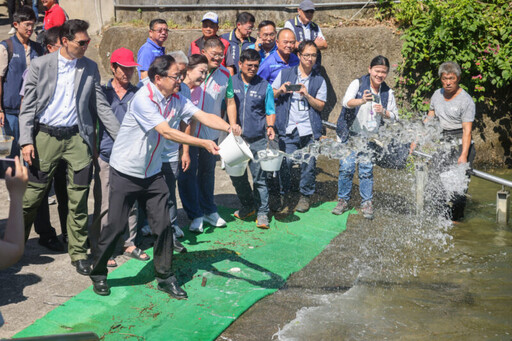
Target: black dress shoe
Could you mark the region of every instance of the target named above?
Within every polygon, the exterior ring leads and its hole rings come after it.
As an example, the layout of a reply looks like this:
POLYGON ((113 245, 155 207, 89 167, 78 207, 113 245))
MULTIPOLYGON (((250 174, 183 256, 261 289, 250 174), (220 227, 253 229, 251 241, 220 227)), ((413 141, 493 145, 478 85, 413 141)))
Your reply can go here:
POLYGON ((186 253, 187 251, 186 247, 176 238, 175 234, 173 234, 174 245, 173 250, 177 252, 178 253, 186 253))
POLYGON ((101 280, 99 281, 93 281, 93 291, 97 294, 102 296, 106 296, 110 295, 111 292, 106 280, 101 280))
POLYGON ((177 281, 173 276, 172 280, 171 278, 165 281, 158 284, 157 288, 162 291, 177 299, 184 299, 188 298, 188 296, 186 292, 178 285, 177 281))
POLYGON ((76 261, 72 261, 71 264, 76 267, 76 270, 79 274, 87 276, 90 275, 91 269, 90 263, 86 260, 78 260, 76 261))
POLYGON ((38 243, 42 246, 46 247, 50 250, 57 252, 63 252, 67 249, 65 247, 59 240, 56 236, 52 236, 52 237, 46 239, 42 239, 40 236, 38 243))

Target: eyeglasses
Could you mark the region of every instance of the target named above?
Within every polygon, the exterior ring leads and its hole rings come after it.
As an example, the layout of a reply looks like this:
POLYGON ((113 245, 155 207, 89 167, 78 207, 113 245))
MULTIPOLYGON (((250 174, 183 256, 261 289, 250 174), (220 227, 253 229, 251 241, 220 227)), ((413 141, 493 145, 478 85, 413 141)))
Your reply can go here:
POLYGON ((302 12, 306 13, 304 14, 314 14, 315 10, 307 10, 302 12))
POLYGON ((204 51, 214 59, 220 59, 224 58, 224 54, 213 54, 208 51, 204 51))
POLYGON ((150 30, 161 34, 168 34, 170 30, 168 29, 164 29, 154 30, 152 29, 150 30))
POLYGON ((78 44, 79 46, 83 47, 89 44, 91 40, 92 39, 87 39, 89 40, 72 41, 78 44))
POLYGON ((306 59, 313 59, 317 58, 317 54, 303 54, 300 56, 306 59))
POLYGON ((183 75, 173 76, 170 75, 166 75, 161 77, 167 77, 172 79, 177 82, 183 81, 184 78, 183 75))
POLYGON ((29 29, 34 28, 35 24, 32 22, 20 22, 19 25, 24 28, 27 29, 29 29))
POLYGON ((276 33, 271 33, 267 34, 262 34, 262 38, 274 38, 276 35, 276 33))

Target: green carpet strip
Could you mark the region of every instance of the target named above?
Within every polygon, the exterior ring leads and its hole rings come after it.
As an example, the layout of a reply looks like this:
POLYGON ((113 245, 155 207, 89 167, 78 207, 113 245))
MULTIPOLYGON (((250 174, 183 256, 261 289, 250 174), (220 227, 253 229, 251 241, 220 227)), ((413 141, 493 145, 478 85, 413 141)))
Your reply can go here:
MULTIPOLYGON (((303 268, 328 245, 331 240, 345 229, 348 215, 335 216, 330 213, 335 204, 330 202, 313 208, 305 214, 296 213, 285 221, 272 220, 270 230, 257 229, 254 222, 243 222, 233 219, 232 210, 220 208, 220 214, 224 217, 230 217, 227 229, 207 227, 205 233, 197 235, 187 232, 184 243, 190 252, 175 256, 174 268, 179 281, 190 296, 188 300, 176 300, 156 289, 152 262, 129 261, 109 275, 108 280, 112 293, 107 297, 98 296, 92 290, 92 286, 82 292, 17 334, 16 337, 23 337, 91 331, 108 340, 213 340, 225 330, 232 322, 257 301, 281 288, 291 274, 303 268)), ((152 249, 147 253, 152 256, 152 249)))

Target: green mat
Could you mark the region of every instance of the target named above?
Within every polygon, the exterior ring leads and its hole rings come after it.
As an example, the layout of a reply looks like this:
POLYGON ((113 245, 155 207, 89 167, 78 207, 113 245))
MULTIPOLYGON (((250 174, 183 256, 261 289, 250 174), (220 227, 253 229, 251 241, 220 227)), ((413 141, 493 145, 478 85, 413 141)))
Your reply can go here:
POLYGON ((220 208, 220 214, 225 217, 229 216, 228 227, 224 229, 207 227, 206 232, 198 236, 187 232, 184 243, 190 252, 175 256, 174 268, 179 281, 190 296, 188 300, 176 300, 156 289, 152 262, 129 261, 109 275, 108 280, 112 293, 107 297, 98 296, 92 290, 92 286, 85 290, 20 332, 14 337, 22 337, 91 331, 108 340, 140 339, 151 340, 212 340, 222 333, 232 322, 258 300, 278 290, 292 273, 301 269, 320 253, 331 240, 346 228, 348 213, 341 216, 334 216, 330 212, 336 203, 324 203, 304 214, 297 213, 283 221, 272 220, 270 230, 257 229, 254 223, 235 221, 230 210, 220 208))

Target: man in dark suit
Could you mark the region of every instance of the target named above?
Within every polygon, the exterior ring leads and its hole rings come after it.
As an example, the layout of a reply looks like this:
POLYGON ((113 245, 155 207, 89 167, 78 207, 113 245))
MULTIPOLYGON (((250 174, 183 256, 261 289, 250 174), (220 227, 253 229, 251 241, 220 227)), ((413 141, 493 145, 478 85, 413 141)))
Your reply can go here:
POLYGON ((29 183, 24 198, 23 206, 26 236, 27 239, 37 211, 60 160, 66 161, 68 168, 68 180, 69 212, 67 222, 69 243, 68 248, 72 263, 80 274, 87 276, 90 272, 90 266, 87 261, 87 200, 92 173, 92 155, 94 148, 95 116, 99 117, 110 135, 114 138, 119 128, 119 124, 102 92, 97 64, 84 56, 90 40, 87 30, 89 26, 87 22, 80 20, 69 20, 62 27, 60 35, 62 47, 57 51, 34 60, 27 74, 24 100, 19 117, 20 123, 20 144, 22 148, 22 156, 29 166, 29 183))

